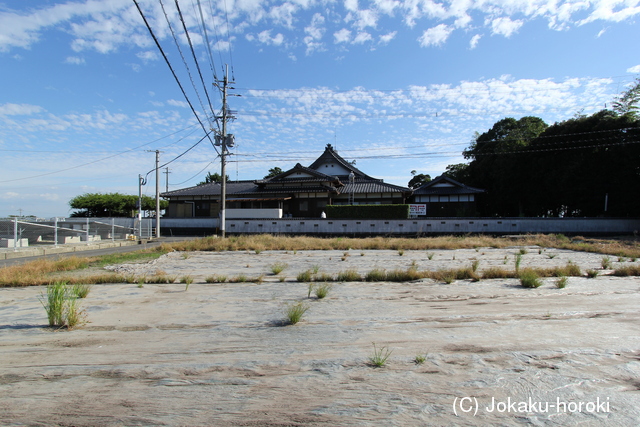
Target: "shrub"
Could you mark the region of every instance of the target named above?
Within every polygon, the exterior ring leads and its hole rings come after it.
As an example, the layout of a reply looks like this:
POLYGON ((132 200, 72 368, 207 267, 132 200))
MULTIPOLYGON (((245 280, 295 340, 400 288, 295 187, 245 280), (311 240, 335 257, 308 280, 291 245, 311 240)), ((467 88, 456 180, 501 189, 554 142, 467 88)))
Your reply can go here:
POLYGON ((276 262, 270 266, 271 272, 275 275, 277 275, 286 269, 289 266, 285 263, 279 262, 276 262))
POLYGON ((286 306, 285 311, 286 320, 289 325, 294 325, 301 321, 303 316, 309 308, 309 306, 301 301, 297 303, 286 306))
POLYGON ((428 260, 432 260, 434 256, 434 253, 428 253, 427 256, 428 260))
POLYGON ((55 282, 47 285, 47 295, 40 295, 40 301, 47 314, 49 326, 54 327, 63 327, 72 328, 79 324, 81 320, 81 313, 77 299, 72 290, 66 282, 55 282))
POLYGON ((415 356, 414 361, 417 365, 419 365, 423 364, 426 360, 426 354, 419 354, 415 356))
POLYGON ((386 281, 387 275, 385 269, 376 268, 366 273, 366 274, 364 278, 365 281, 370 281, 368 282, 377 281, 386 281))
POLYGON ((611 259, 607 256, 606 256, 601 259, 601 265, 602 269, 610 269, 611 265, 611 259))
POLYGON ((598 271, 593 269, 590 269, 586 271, 586 273, 588 278, 595 278, 597 277, 599 273, 598 271))
POLYGON ((181 277, 180 283, 185 284, 185 291, 187 291, 190 284, 193 283, 193 279, 192 276, 188 275, 181 277))
POLYGON ((318 299, 322 299, 326 297, 331 289, 332 289, 332 285, 327 283, 324 283, 320 285, 315 287, 315 294, 318 299))
POLYGON ((227 281, 227 276, 223 275, 215 275, 211 276, 208 276, 205 280, 206 283, 223 283, 227 281))
POLYGON ((77 298, 86 298, 91 290, 92 286, 88 284, 84 284, 78 283, 73 285, 71 289, 71 293, 77 298))
POLYGON ((473 272, 477 272, 479 265, 479 260, 474 260, 472 263, 471 267, 473 271, 473 272))
POLYGON ((337 281, 346 282, 353 282, 362 280, 362 278, 358 273, 356 269, 348 269, 344 271, 340 271, 337 275, 337 281))
POLYGON ((233 283, 243 283, 248 281, 248 277, 247 276, 243 274, 240 274, 230 279, 230 282, 233 283))
POLYGON ((307 282, 312 281, 312 274, 311 270, 306 270, 302 272, 300 272, 297 276, 297 281, 300 282, 307 282))
POLYGON ((372 342, 374 349, 373 355, 369 357, 369 361, 372 366, 377 367, 383 367, 386 365, 387 361, 391 354, 393 350, 389 350, 387 346, 384 346, 379 349, 376 348, 376 344, 372 342))
POLYGON ((516 277, 516 274, 512 271, 507 270, 503 268, 497 267, 490 267, 482 270, 482 279, 510 278, 516 277))
POLYGON ((640 276, 640 266, 634 265, 630 265, 632 266, 626 266, 620 267, 615 269, 612 274, 615 276, 640 276))
POLYGON ((568 277, 564 276, 560 276, 556 281, 555 284, 557 288, 561 289, 565 288, 568 282, 568 277))
POLYGON ((406 282, 421 279, 423 276, 414 268, 410 267, 405 270, 396 269, 388 272, 387 271, 385 281, 396 282, 406 282))
POLYGON ((522 253, 517 253, 515 259, 515 269, 517 273, 519 270, 522 259, 522 253))
POLYGON ((529 288, 536 288, 541 287, 542 283, 538 275, 534 271, 527 269, 520 273, 519 277, 520 281, 522 287, 529 288))

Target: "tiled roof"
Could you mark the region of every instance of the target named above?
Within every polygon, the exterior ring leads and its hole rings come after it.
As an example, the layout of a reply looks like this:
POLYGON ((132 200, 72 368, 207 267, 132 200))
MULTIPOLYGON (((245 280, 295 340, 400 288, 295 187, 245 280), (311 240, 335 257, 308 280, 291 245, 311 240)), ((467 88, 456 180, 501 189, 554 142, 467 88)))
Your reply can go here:
POLYGON ((406 192, 410 193, 412 189, 391 184, 385 183, 381 180, 356 180, 353 184, 349 183, 339 189, 339 194, 347 194, 351 192, 353 187, 353 191, 355 194, 370 193, 399 193, 406 192))
POLYGON ((314 169, 309 168, 302 166, 299 162, 293 168, 280 174, 270 178, 256 181, 259 184, 267 184, 277 182, 294 182, 319 181, 317 180, 332 182, 339 181, 337 177, 324 174, 314 169), (312 176, 313 177, 301 178, 287 178, 297 172, 301 172, 312 176))
POLYGON ((332 160, 337 162, 347 169, 351 171, 358 177, 370 179, 374 179, 356 168, 351 164, 342 158, 333 148, 331 144, 327 144, 324 153, 308 167, 312 169, 316 169, 328 160, 328 161, 332 161, 332 160))
POLYGON ((472 194, 483 193, 484 190, 468 186, 446 176, 442 175, 421 186, 412 193, 415 195, 444 195, 451 194, 449 195, 464 194, 472 194), (450 186, 442 187, 437 185, 444 182, 452 185, 450 186))
MULTIPOLYGON (((221 195, 221 187, 220 183, 209 183, 196 186, 163 193, 160 194, 161 197, 194 196, 206 196, 221 195)), ((229 195, 255 188, 256 186, 254 181, 238 181, 236 182, 227 182, 226 191, 229 195)))

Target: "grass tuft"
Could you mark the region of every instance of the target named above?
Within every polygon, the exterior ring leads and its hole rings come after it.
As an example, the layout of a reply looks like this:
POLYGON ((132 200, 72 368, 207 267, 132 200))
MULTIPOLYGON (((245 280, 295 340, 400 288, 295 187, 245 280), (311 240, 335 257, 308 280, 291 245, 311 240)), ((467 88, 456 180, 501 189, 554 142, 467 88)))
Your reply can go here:
POLYGON ((332 288, 332 284, 324 283, 315 287, 315 294, 318 299, 322 299, 326 297, 332 288))
POLYGON ((286 318, 287 324, 294 325, 301 321, 303 316, 309 308, 309 306, 301 301, 294 304, 287 305, 284 312, 286 318))
POLYGON ((341 271, 338 273, 336 279, 341 282, 353 282, 360 281, 362 280, 362 276, 358 273, 356 269, 346 269, 348 270, 341 271))
POLYGON ((281 262, 277 262, 273 264, 270 267, 271 272, 275 275, 278 275, 288 267, 288 264, 281 262))
POLYGON ((372 366, 380 368, 385 366, 393 350, 389 350, 387 346, 384 346, 379 349, 376 346, 375 342, 372 343, 374 348, 373 355, 369 357, 369 361, 372 366))
POLYGON ((560 289, 564 289, 566 286, 568 282, 568 277, 564 276, 562 276, 558 278, 555 283, 556 287, 560 289))
POLYGON ((588 278, 596 278, 599 274, 599 272, 597 270, 593 269, 588 269, 590 270, 586 270, 586 273, 588 278))
POLYGON ((520 282, 522 287, 529 288, 537 288, 541 286, 542 282, 536 272, 530 269, 524 269, 519 275, 520 282))

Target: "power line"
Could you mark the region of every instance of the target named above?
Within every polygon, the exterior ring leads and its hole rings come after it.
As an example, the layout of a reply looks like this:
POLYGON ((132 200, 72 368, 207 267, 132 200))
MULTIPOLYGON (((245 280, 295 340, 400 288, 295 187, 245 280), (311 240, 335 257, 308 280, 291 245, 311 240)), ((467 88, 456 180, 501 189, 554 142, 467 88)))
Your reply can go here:
POLYGON ((187 129, 186 128, 181 130, 147 143, 138 146, 131 149, 116 153, 116 154, 78 165, 63 169, 46 173, 22 178, 18 178, 9 180, 0 181, 0 183, 4 183, 25 180, 42 177, 64 172, 71 170, 76 169, 93 164, 135 151, 142 147, 146 146, 170 136, 174 135, 187 129))
POLYGON ((202 75, 202 74, 189 33, 180 8, 179 5, 178 0, 175 0, 176 7, 178 11, 180 20, 183 26, 184 31, 187 38, 188 42, 192 55, 195 64, 205 93, 212 116, 215 117, 215 113, 206 87, 207 86, 202 75))
MULTIPOLYGON (((160 51, 175 80, 198 122, 202 128, 205 133, 205 137, 208 137, 210 133, 206 128, 200 119, 187 95, 163 49, 155 35, 137 1, 138 0, 133 0, 148 30, 156 45, 160 51)), ((209 140, 214 148, 215 149, 213 141, 209 137, 209 140)))
POLYGON ((200 0, 197 0, 198 9, 201 23, 202 25, 201 27, 204 35, 207 48, 206 51, 208 55, 210 63, 211 70, 214 78, 214 81, 218 80, 217 75, 215 70, 215 66, 212 53, 206 25, 205 22, 200 0))

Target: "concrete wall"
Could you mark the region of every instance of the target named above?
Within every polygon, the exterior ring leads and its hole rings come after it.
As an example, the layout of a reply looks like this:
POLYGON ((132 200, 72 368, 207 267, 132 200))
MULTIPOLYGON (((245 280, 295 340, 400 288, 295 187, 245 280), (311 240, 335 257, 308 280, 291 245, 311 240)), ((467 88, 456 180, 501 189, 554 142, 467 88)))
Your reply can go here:
MULTIPOLYGON (((282 218, 282 209, 273 208, 271 209, 264 208, 262 209, 225 209, 225 215, 227 219, 238 218, 262 218, 275 219, 282 218)), ((161 227, 162 225, 162 219, 161 221, 161 227)))
POLYGON ((552 233, 595 235, 600 234, 632 234, 640 230, 640 219, 584 218, 445 218, 390 220, 317 219, 292 219, 250 219, 226 220, 226 233, 252 233, 326 235, 402 235, 455 234, 476 233, 499 234, 552 233))

